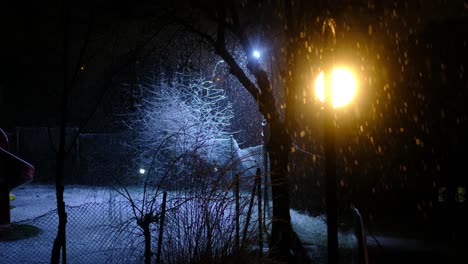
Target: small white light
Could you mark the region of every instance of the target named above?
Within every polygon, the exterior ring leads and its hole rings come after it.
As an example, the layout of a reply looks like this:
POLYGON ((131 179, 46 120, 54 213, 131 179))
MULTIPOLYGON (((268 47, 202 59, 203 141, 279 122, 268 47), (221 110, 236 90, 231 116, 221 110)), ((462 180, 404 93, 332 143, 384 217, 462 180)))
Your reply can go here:
POLYGON ((261 55, 259 51, 255 50, 253 52, 253 56, 257 59, 259 59, 261 55))
POLYGON ((145 169, 141 168, 139 170, 140 175, 141 174, 145 174, 145 169))

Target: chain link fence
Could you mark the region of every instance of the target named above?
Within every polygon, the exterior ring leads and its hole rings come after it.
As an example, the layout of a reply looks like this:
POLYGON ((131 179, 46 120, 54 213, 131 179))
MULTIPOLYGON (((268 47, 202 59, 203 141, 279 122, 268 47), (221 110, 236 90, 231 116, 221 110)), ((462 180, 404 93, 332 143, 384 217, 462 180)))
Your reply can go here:
MULTIPOLYGON (((67 259, 69 263, 138 263, 142 262, 141 246, 143 239, 137 229, 136 222, 132 220, 132 212, 127 202, 120 201, 107 203, 90 203, 66 208, 68 217, 67 228, 67 259)), ((20 226, 29 225, 40 229, 40 234, 31 238, 8 242, 0 241, 0 263, 50 263, 52 246, 56 235, 58 223, 57 211, 53 210, 37 218, 12 223, 13 226, 20 226)))
MULTIPOLYGON (((101 194, 93 193, 101 197, 98 202, 86 203, 67 207, 66 250, 68 263, 143 263, 145 243, 143 233, 137 223, 135 214, 129 201, 114 199, 106 200, 108 193, 104 192, 101 194)), ((195 254, 187 251, 185 246, 191 243, 191 236, 207 236, 192 230, 202 230, 206 233, 211 232, 212 240, 222 241, 224 247, 212 251, 233 250, 234 207, 235 203, 233 190, 228 188, 219 189, 217 194, 208 197, 210 202, 205 201, 206 197, 186 203, 184 207, 170 213, 167 218, 165 226, 162 256, 169 263, 183 263, 173 255, 195 254), (210 227, 206 229, 206 220, 210 223, 210 227), (214 203, 214 197, 219 200, 214 203), (205 207, 206 212, 200 210, 205 207)), ((268 166, 265 162, 263 150, 261 146, 244 149, 240 149, 231 137, 222 145, 226 148, 225 152, 215 154, 219 157, 223 156, 232 157, 227 159, 222 163, 231 162, 236 164, 234 171, 242 172, 240 176, 241 197, 241 227, 248 227, 248 242, 256 245, 253 241, 258 239, 258 222, 257 199, 250 199, 254 187, 255 171, 259 167, 262 172, 261 186, 262 194, 262 205, 263 231, 270 231, 271 205, 271 182, 269 178, 268 166), (250 224, 246 224, 246 219, 250 218, 250 224)), ((9 242, 0 239, 0 263, 50 263, 52 246, 57 233, 58 221, 57 210, 44 210, 45 214, 38 217, 34 216, 24 217, 20 221, 12 222, 13 226, 31 226, 41 231, 38 235, 25 239, 21 239, 9 242)), ((79 153, 90 153, 97 135, 85 135, 80 138, 79 153)), ((79 166, 97 169, 90 174, 104 176, 104 172, 90 165, 89 160, 77 159, 79 166)), ((152 235, 151 242, 153 252, 156 248, 158 229, 159 224, 155 223, 151 225, 152 235)), ((44 190, 51 199, 52 190, 44 190)), ((34 200, 27 200, 32 206, 37 205, 34 200)), ((86 181, 80 178, 80 183, 87 182, 97 183, 94 181, 86 181)), ((115 140, 106 145, 118 145, 115 140)), ((35 197, 33 192, 29 192, 26 196, 35 197)), ((46 202, 49 205, 55 203, 54 199, 46 202)), ((115 168, 107 171, 117 171, 115 168)), ((101 165, 106 163, 100 160, 101 165)))
MULTIPOLYGON (((94 202, 73 206, 67 206, 66 250, 68 263, 144 263, 144 253, 145 243, 143 233, 135 220, 142 215, 137 210, 136 217, 129 201, 125 200, 112 199, 104 202, 94 202)), ((234 194, 230 191, 219 191, 209 196, 196 196, 189 198, 172 193, 167 205, 169 209, 164 226, 162 249, 162 257, 169 263, 178 263, 182 260, 197 260, 197 247, 206 247, 208 242, 205 234, 210 233, 213 252, 226 249, 229 253, 212 253, 224 255, 232 253, 235 248, 234 244, 235 203, 234 194)), ((23 263, 50 263, 52 246, 57 233, 58 221, 57 210, 52 210, 42 215, 31 219, 13 222, 12 227, 30 226, 40 230, 38 235, 12 241, 6 241, 0 238, 0 263, 4 264, 23 263)), ((242 191, 240 197, 240 224, 242 237, 242 230, 246 229, 247 234, 245 243, 255 245, 258 238, 258 222, 257 199, 253 199, 254 203, 248 207, 251 196, 250 191, 242 191), (250 218, 250 223, 246 219, 250 218)), ((157 252, 159 222, 151 224, 151 237, 152 251, 157 252)), ((134 201, 136 209, 141 207, 141 202, 134 201)), ((158 197, 155 208, 160 208, 161 202, 158 197)), ((263 223, 268 227, 269 219, 263 223)))

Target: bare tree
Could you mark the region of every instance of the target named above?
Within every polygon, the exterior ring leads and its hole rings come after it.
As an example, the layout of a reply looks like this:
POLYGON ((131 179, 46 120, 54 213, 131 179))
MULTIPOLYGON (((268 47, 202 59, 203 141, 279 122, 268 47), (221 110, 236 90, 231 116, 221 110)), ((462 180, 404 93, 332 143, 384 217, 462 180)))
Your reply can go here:
POLYGON ((203 1, 192 6, 192 10, 198 10, 188 16, 180 13, 179 22, 189 30, 201 37, 228 66, 231 74, 235 76, 243 87, 251 94, 258 106, 260 111, 270 125, 271 138, 267 145, 271 167, 271 172, 273 211, 271 242, 271 256, 281 261, 286 261, 289 255, 291 243, 291 233, 289 205, 288 160, 291 147, 291 134, 297 130, 294 114, 297 97, 292 96, 296 91, 299 74, 296 70, 298 64, 297 55, 298 42, 292 41, 299 36, 299 29, 294 16, 297 11, 300 18, 302 11, 292 2, 280 3, 280 6, 258 5, 252 3, 232 1, 222 2, 203 1), (281 49, 281 54, 275 54, 279 71, 282 75, 275 80, 281 83, 281 89, 286 98, 284 102, 278 101, 276 92, 272 84, 272 79, 275 78, 272 72, 268 73, 264 63, 255 56, 251 55, 255 46, 252 36, 273 33, 280 45, 284 45, 281 49), (265 27, 271 26, 276 23, 283 25, 283 29, 274 28, 273 32, 263 31, 262 22, 266 22, 265 27), (281 14, 279 19, 266 14, 266 10, 272 13, 277 12, 281 14), (251 17, 259 17, 258 25, 254 24, 251 17), (255 16, 253 12, 259 12, 255 16))

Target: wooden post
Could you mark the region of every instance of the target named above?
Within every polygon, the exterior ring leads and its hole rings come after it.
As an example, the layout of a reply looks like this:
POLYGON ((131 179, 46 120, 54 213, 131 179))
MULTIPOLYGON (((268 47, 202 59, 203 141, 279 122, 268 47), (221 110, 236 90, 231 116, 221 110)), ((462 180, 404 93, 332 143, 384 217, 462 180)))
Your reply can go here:
POLYGON ((166 211, 166 207, 167 193, 165 190, 163 193, 163 198, 162 205, 160 222, 158 238, 158 243, 157 252, 156 263, 161 263, 161 253, 163 236, 165 217, 166 211))
POLYGON ((263 155, 264 177, 264 202, 263 207, 264 205, 263 212, 263 227, 265 231, 266 229, 266 221, 267 217, 271 219, 271 214, 269 209, 268 208, 269 204, 268 189, 269 191, 268 184, 268 164, 269 158, 267 145, 269 140, 270 140, 270 127, 265 118, 262 122, 263 130, 262 134, 263 138, 263 155))
MULTIPOLYGON (((243 232, 242 242, 242 246, 243 246, 245 242, 247 237, 248 227, 250 223, 251 214, 254 201, 257 182, 255 179, 250 199, 247 215, 246 221, 243 232)), ((256 173, 256 174, 260 173, 260 169, 258 167, 256 173)))
POLYGON ((363 264, 368 264, 368 260, 367 243, 366 239, 364 226, 362 217, 357 208, 354 208, 353 211, 354 215, 355 233, 358 243, 358 263, 363 264))
POLYGON ((265 146, 263 155, 264 161, 264 185, 263 189, 264 193, 263 212, 263 227, 266 231, 266 221, 267 217, 270 218, 271 218, 271 214, 270 216, 268 206, 269 201, 268 192, 269 188, 268 187, 268 154, 266 151, 265 146), (268 211, 268 216, 267 214, 268 211))
POLYGON ((258 221, 259 235, 258 240, 259 238, 259 254, 261 258, 263 254, 263 236, 262 223, 263 225, 262 218, 262 203, 261 198, 262 200, 261 183, 261 172, 259 168, 257 168, 255 181, 255 185, 257 186, 258 209, 258 221))

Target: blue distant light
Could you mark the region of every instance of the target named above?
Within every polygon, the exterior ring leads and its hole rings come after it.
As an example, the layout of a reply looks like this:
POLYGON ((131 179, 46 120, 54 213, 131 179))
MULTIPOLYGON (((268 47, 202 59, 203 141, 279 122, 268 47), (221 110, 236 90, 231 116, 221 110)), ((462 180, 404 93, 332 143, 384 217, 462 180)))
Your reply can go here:
POLYGON ((253 57, 256 57, 254 58, 259 59, 261 55, 259 51, 258 50, 254 50, 253 53, 253 57))

